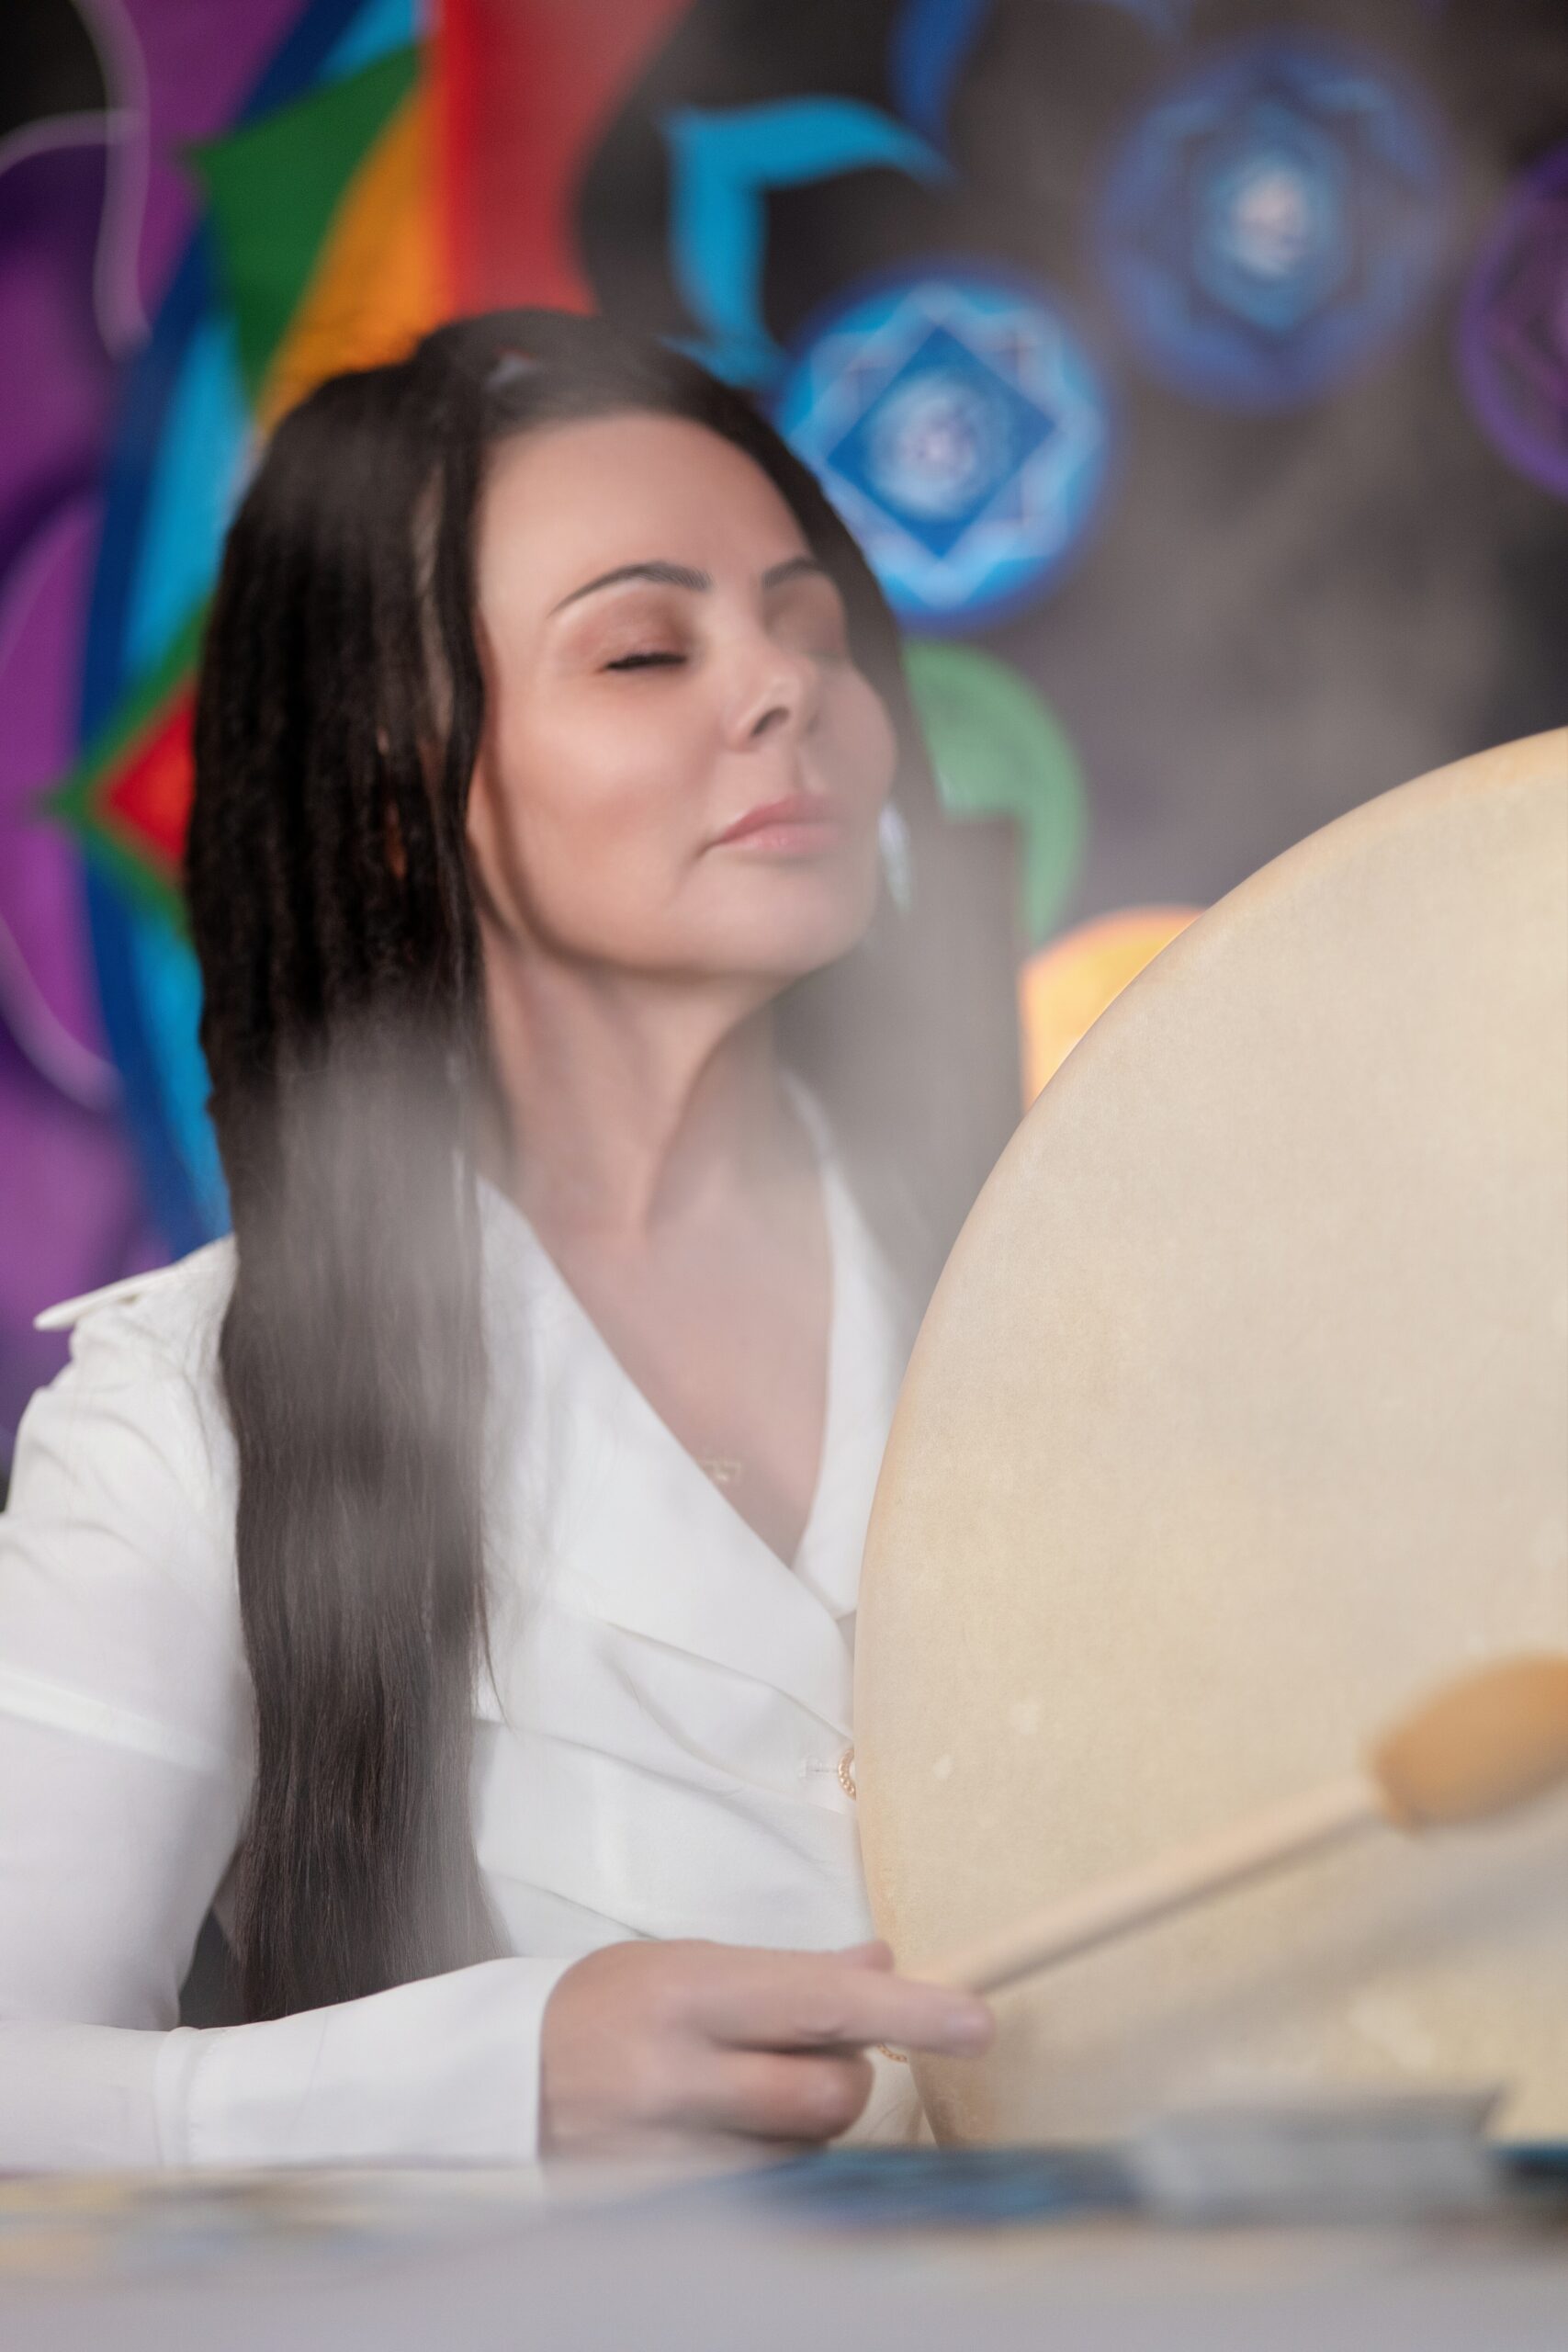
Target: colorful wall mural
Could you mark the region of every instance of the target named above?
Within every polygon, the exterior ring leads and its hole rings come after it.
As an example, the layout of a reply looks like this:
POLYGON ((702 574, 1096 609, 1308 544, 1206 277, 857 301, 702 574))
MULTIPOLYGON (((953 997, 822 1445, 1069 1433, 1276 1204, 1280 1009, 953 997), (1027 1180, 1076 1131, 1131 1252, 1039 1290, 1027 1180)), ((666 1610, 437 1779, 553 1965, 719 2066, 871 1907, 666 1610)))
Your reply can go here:
POLYGON ((951 817, 1010 815, 1018 826, 1025 1091, 1043 1083, 1110 997, 1197 909, 1339 810, 1442 761, 1568 718, 1568 21, 1558 0, 12 0, 0 32, 0 1467, 23 1402, 61 1352, 31 1322, 44 1305, 189 1248, 224 1227, 179 901, 192 667, 227 514, 267 424, 324 372, 393 353, 449 311, 518 300, 598 308, 682 345, 754 394, 814 467, 872 557, 907 633, 908 668, 951 817))

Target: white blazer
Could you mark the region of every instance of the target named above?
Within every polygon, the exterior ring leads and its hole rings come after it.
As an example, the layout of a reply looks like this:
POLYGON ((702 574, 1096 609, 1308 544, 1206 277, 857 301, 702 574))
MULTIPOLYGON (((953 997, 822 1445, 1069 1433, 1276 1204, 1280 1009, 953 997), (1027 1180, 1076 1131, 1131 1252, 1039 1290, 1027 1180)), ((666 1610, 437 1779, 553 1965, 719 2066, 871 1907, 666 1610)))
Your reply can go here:
MULTIPOLYGON (((908 1310, 846 1185, 818 1105, 805 1101, 821 1163, 833 1271, 827 1420, 818 1486, 793 1569, 750 1530, 628 1378, 520 1213, 493 1189, 482 1193, 491 1405, 488 1442, 494 1678, 477 1686, 473 1800, 477 1849, 513 1956, 276 2022, 201 2030, 177 2027, 178 1993, 209 1906, 223 1919, 253 1775, 250 1696, 233 1568, 236 1467, 218 1385, 216 1344, 233 1263, 229 1241, 43 1317, 72 1329, 72 1362, 24 1415, 0 1544, 0 2167, 530 2158, 536 2150, 539 2027, 549 1991, 573 1958, 618 1939, 694 1937, 826 1949, 871 1934, 852 1804, 837 1769, 851 1738, 852 1630, 861 1551, 875 1477, 912 1331, 908 1310)), ((886 2064, 857 2135, 902 2136, 918 2120, 907 2068, 886 2064)))

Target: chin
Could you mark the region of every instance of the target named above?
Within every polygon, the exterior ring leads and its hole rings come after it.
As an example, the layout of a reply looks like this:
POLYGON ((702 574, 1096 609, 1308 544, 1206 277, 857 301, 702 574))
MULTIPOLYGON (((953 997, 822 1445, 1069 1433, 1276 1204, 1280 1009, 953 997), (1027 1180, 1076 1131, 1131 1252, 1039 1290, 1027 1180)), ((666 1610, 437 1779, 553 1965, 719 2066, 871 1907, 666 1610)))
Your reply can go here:
POLYGON ((874 869, 869 877, 836 878, 834 885, 807 888, 783 887, 748 894, 750 904, 732 910, 716 959, 736 972, 786 984, 840 959, 858 944, 869 929, 875 910, 877 878, 874 869))

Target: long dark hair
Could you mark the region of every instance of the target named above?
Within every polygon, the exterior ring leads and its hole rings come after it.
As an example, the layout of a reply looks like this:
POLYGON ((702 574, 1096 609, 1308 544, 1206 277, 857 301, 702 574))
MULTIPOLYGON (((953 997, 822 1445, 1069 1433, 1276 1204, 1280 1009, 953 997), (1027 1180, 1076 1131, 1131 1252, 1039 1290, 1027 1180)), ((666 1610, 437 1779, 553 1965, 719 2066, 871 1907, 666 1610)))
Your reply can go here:
POLYGON ((777 486, 846 600, 853 655, 885 697, 901 747, 894 799, 907 832, 908 910, 886 898, 863 945, 780 1000, 780 1048, 825 1102, 867 1214, 915 1292, 923 1294, 1017 1110, 1010 847, 989 829, 945 825, 901 671, 896 626, 860 550, 810 474, 744 398, 673 352, 572 314, 515 310, 441 328, 401 363, 332 378, 279 424, 231 529, 201 662, 187 876, 190 919, 206 989, 202 1029, 238 1252, 220 1362, 238 1457, 237 1567, 257 1733, 254 1806, 240 1857, 234 1933, 243 2012, 258 2018, 355 1996, 484 1957, 501 1948, 473 1848, 468 1795, 471 1690, 486 1631, 480 1466, 485 1402, 479 1256, 469 1130, 487 1081, 483 980, 465 838, 467 796, 483 727, 484 693, 474 624, 472 530, 488 451, 500 439, 553 421, 645 411, 698 422, 745 451, 777 486))

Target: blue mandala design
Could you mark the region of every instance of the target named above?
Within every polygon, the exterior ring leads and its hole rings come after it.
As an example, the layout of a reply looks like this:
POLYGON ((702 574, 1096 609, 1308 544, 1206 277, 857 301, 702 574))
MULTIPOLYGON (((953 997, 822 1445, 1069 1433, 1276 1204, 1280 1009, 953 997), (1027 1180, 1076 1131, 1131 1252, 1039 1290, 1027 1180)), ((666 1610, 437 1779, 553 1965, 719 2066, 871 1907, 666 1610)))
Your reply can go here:
POLYGON ((1446 176, 1443 141, 1425 104, 1382 64, 1336 41, 1263 35, 1227 50, 1170 88, 1137 123, 1114 157, 1098 211, 1100 266, 1131 338, 1151 372, 1194 398, 1241 409, 1279 409, 1315 398, 1371 356, 1415 316, 1435 282, 1444 242, 1446 176))
POLYGON ((798 345, 774 410, 781 431, 815 472, 866 552, 900 618, 912 628, 942 631, 987 626, 1038 595, 1080 542, 1104 489, 1110 435, 1107 398, 1099 374, 1077 334, 1050 299, 996 272, 927 266, 850 288, 798 345))

